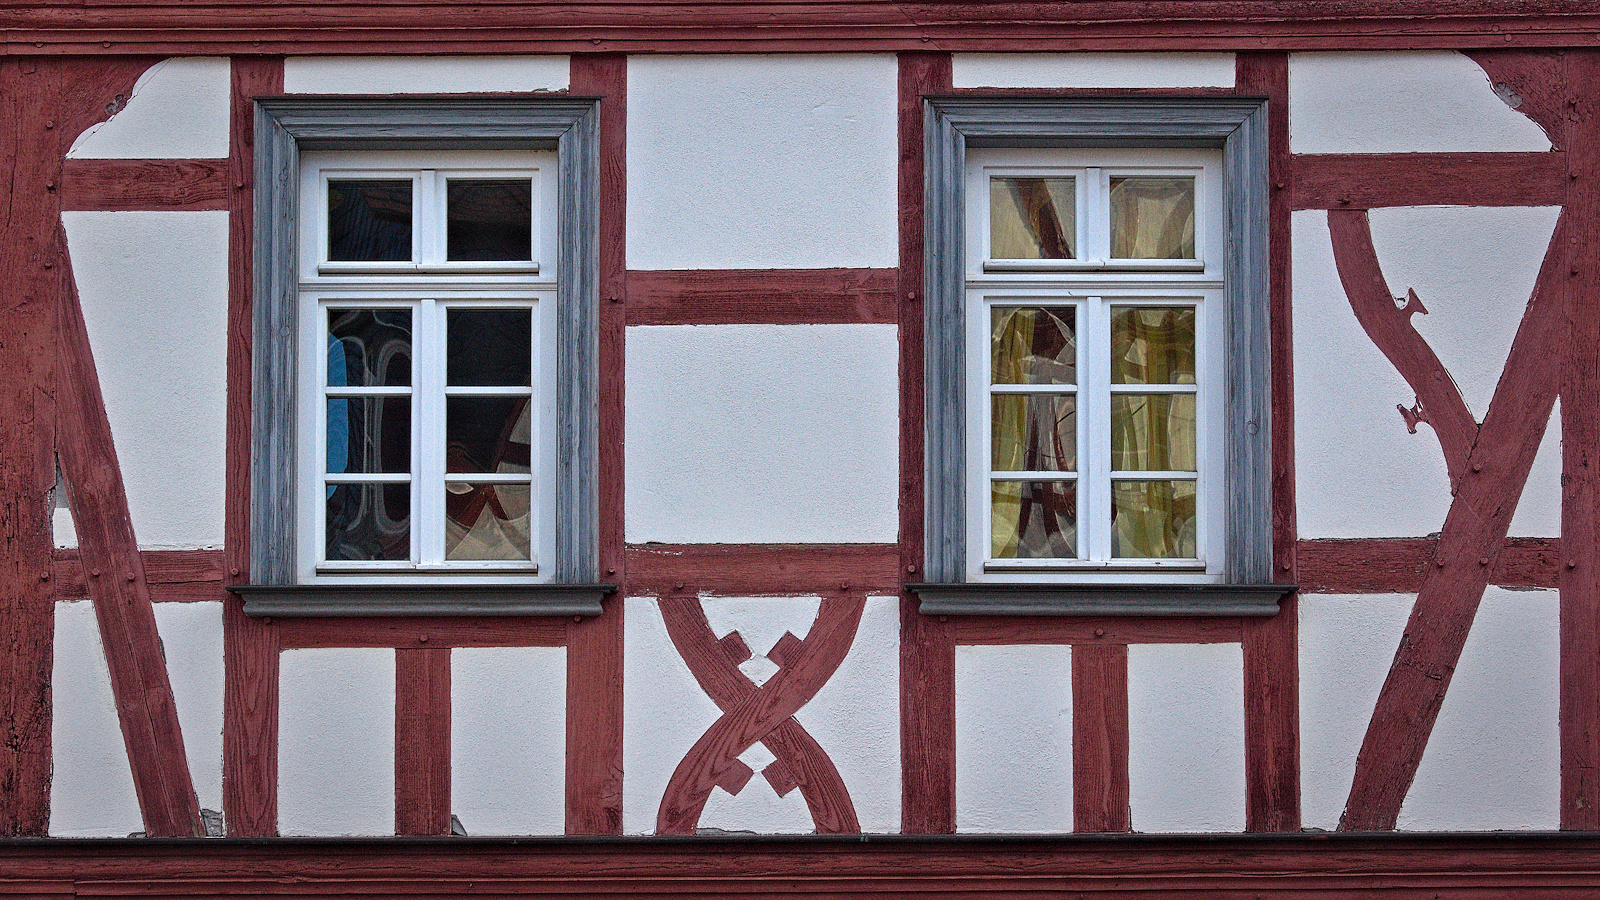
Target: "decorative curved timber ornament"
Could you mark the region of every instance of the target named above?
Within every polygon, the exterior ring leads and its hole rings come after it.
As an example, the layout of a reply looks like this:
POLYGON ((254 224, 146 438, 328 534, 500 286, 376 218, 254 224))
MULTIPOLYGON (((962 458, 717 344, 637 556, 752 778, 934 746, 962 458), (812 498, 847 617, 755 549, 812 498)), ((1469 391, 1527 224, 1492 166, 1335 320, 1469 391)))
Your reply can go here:
POLYGON ((781 668, 759 687, 737 667, 752 654, 736 631, 719 640, 711 629, 697 597, 661 597, 658 602, 670 638, 699 684, 723 712, 679 763, 666 788, 658 814, 657 831, 663 834, 693 834, 714 785, 736 795, 755 773, 737 757, 759 740, 777 757, 762 773, 780 797, 799 787, 818 833, 859 833, 860 826, 845 784, 824 750, 792 716, 827 683, 851 648, 865 605, 865 598, 823 598, 817 618, 803 641, 787 633, 767 656, 781 668))
POLYGON ((1451 476, 1454 497, 1420 591, 1365 735, 1340 830, 1392 830, 1416 772, 1550 416, 1561 380, 1560 347, 1568 277, 1567 247, 1574 230, 1567 211, 1559 218, 1530 299, 1482 425, 1473 422, 1453 382, 1425 340, 1409 325, 1414 304, 1398 307, 1379 267, 1365 210, 1333 210, 1328 213, 1335 262, 1353 310, 1364 329, 1414 390, 1441 444, 1451 476))

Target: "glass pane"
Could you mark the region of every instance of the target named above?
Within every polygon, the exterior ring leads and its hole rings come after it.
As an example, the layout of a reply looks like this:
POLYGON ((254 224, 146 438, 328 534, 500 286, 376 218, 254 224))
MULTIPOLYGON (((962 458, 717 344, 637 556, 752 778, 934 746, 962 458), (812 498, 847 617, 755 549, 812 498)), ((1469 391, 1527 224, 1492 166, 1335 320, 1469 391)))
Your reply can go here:
POLYGON ((532 356, 532 309, 492 309, 452 308, 447 311, 447 384, 453 386, 531 386, 532 356))
POLYGON ((408 261, 412 259, 412 181, 406 180, 329 180, 328 186, 329 261, 408 261))
POLYGON ((452 473, 525 473, 529 471, 531 448, 531 404, 527 397, 448 397, 446 401, 446 471, 452 473))
POLYGON ((327 499, 326 556, 327 560, 410 560, 410 484, 330 484, 327 499))
POLYGON ((1196 487, 1193 481, 1115 481, 1112 485, 1112 555, 1116 558, 1197 558, 1196 511, 1196 487))
POLYGON ((1112 313, 1112 382, 1118 384, 1196 384, 1196 317, 1194 308, 1141 308, 1117 307, 1112 313))
POLYGON ((510 560, 525 561, 530 558, 530 532, 531 486, 524 484, 490 484, 448 483, 446 487, 445 505, 447 514, 445 544, 446 560, 510 560))
POLYGON ((994 308, 991 312, 991 336, 992 384, 1039 384, 1068 385, 1076 383, 1075 307, 1047 307, 1043 308, 994 308))
POLYGON ((1043 482, 992 481, 992 559, 1068 559, 1076 557, 1076 485, 1075 481, 1043 482))
POLYGON ((361 398, 331 398, 327 402, 327 471, 333 473, 406 473, 410 471, 411 431, 410 397, 361 398))
POLYGON ((412 315, 410 309, 329 309, 328 314, 328 340, 329 344, 328 385, 333 387, 404 386, 411 384, 412 315))
POLYGON ((447 186, 447 258, 452 261, 528 261, 532 259, 531 240, 532 187, 530 179, 449 179, 447 186))
POLYGON ((1139 177, 1111 177, 1109 181, 1111 257, 1121 259, 1192 259, 1196 258, 1195 239, 1195 179, 1191 177, 1139 177))
POLYGON ((992 400, 992 468, 997 471, 1074 471, 1076 430, 1075 395, 993 395, 992 400))
POLYGON ((1111 435, 1112 469, 1116 471, 1196 471, 1197 454, 1196 449, 1195 397, 1191 394, 1112 394, 1111 399, 1111 435))
POLYGON ((1022 177, 996 177, 990 179, 990 257, 995 259, 1075 259, 1075 179, 1071 177, 1034 178, 1022 177))

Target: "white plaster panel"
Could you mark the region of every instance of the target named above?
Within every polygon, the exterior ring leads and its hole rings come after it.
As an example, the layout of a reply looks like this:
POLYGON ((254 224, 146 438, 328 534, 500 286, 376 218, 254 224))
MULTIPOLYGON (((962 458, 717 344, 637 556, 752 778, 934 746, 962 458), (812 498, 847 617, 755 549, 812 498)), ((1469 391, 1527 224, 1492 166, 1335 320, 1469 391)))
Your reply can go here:
POLYGON ((897 479, 898 466, 897 333, 892 325, 733 325, 729 326, 646 326, 629 328, 627 352, 627 401, 626 532, 629 542, 716 543, 893 542, 898 532, 897 479))
POLYGON ((66 507, 57 507, 52 510, 52 532, 54 547, 74 550, 77 546, 77 538, 75 524, 70 509, 66 507))
POLYGON ((223 605, 221 601, 165 602, 154 604, 154 612, 182 733, 185 752, 199 805, 203 809, 222 811, 222 739, 224 694, 223 605))
POLYGON ((390 56, 382 57, 289 57, 284 64, 284 93, 335 94, 429 94, 564 91, 569 87, 570 64, 567 56, 497 56, 449 57, 390 56))
POLYGON ((68 158, 226 158, 229 154, 231 70, 228 58, 171 58, 157 63, 138 79, 122 110, 81 134, 67 153, 68 158))
POLYGON ((74 272, 136 534, 142 548, 220 547, 223 541, 226 392, 228 212, 63 212, 74 272))
POLYGON ((1306 827, 1336 830, 1351 788, 1358 753, 1378 697, 1415 600, 1415 594, 1336 595, 1332 594, 1301 594, 1298 603, 1302 822, 1306 827))
POLYGON ((955 668, 956 829, 962 832, 1070 832, 1074 829, 1073 808, 1071 647, 1052 645, 1019 645, 1011 646, 956 646, 955 668))
MULTIPOLYGON (((864 832, 897 832, 900 825, 899 704, 876 699, 898 697, 898 599, 893 597, 870 597, 849 654, 827 684, 794 716, 830 757, 843 779, 864 832)), ((721 712, 703 692, 671 643, 654 599, 629 597, 626 608, 624 700, 624 832, 653 833, 662 796, 676 766, 721 712)), ((702 829, 772 833, 810 833, 815 827, 798 790, 780 799, 759 772, 773 755, 758 743, 739 758, 758 772, 736 796, 715 787, 699 821, 702 829)), ((802 640, 810 630, 811 620, 796 628, 796 619, 819 608, 817 598, 702 598, 717 637, 736 629, 757 656, 771 650, 765 639, 789 631, 802 640)))
POLYGON ((1559 594, 1553 590, 1512 590, 1488 588, 1462 652, 1416 776, 1401 809, 1397 827, 1404 830, 1554 830, 1560 827, 1559 676, 1559 594))
POLYGON ((458 648, 452 651, 452 770, 451 808, 470 835, 562 834, 565 829, 565 777, 566 653, 564 648, 458 648))
POLYGON ((1469 58, 1453 51, 1413 51, 1405 52, 1356 52, 1296 53, 1289 56, 1289 108, 1292 150, 1297 153, 1360 153, 1490 151, 1547 151, 1551 145, 1540 127, 1498 98, 1487 75, 1469 58))
POLYGON ((1242 647, 1238 644, 1188 645, 1130 645, 1128 663, 1129 715, 1129 799, 1133 830, 1144 832, 1223 832, 1244 830, 1245 822, 1245 785, 1242 647))
POLYGON ((894 56, 755 56, 633 57, 628 66, 628 148, 627 263, 637 269, 887 267, 897 266, 897 64, 894 56))
POLYGON ((51 787, 49 835, 61 837, 124 837, 144 830, 93 606, 89 601, 58 602, 55 607, 54 650, 51 691, 53 775, 51 787))
MULTIPOLYGON (((1338 277, 1324 212, 1304 211, 1293 213, 1293 254, 1298 514, 1302 538, 1426 535, 1441 529, 1450 501, 1448 479, 1436 437, 1426 424, 1409 434, 1395 406, 1411 406, 1416 396, 1359 325, 1338 277)), ((1421 207, 1373 210, 1371 217, 1374 245, 1392 293, 1415 289, 1429 313, 1411 319, 1453 377, 1475 418, 1484 417, 1527 303, 1558 213, 1552 208, 1421 207)), ((1513 535, 1551 536, 1559 532, 1559 419, 1553 415, 1512 527, 1513 535)))
POLYGON ((1052 53, 1008 54, 992 53, 952 54, 952 86, 959 88, 1152 88, 1233 87, 1236 78, 1234 54, 1229 53, 1052 53))
POLYGON ((393 649, 299 649, 281 653, 278 809, 281 835, 390 835, 394 833, 395 658, 393 649))

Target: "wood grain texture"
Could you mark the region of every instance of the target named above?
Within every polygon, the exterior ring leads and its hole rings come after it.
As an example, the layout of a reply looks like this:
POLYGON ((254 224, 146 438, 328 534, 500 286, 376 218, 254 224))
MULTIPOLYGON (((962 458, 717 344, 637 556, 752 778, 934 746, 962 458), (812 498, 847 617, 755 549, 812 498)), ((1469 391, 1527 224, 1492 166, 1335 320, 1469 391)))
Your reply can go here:
MULTIPOLYGON (((229 176, 234 188, 229 201, 229 296, 227 364, 227 433, 225 453, 225 565, 228 584, 250 581, 251 411, 254 214, 254 97, 280 94, 283 87, 283 63, 280 57, 240 57, 231 63, 229 176)), ((228 835, 236 837, 261 837, 275 835, 278 731, 279 643, 273 625, 244 615, 242 600, 229 594, 225 602, 224 622, 223 803, 228 835)))
POLYGON ((651 595, 688 590, 735 596, 815 594, 847 588, 872 593, 899 594, 903 581, 898 574, 900 552, 894 545, 864 544, 818 545, 752 544, 748 545, 722 544, 688 545, 646 544, 628 546, 628 594, 651 595))
POLYGON ((946 623, 953 632, 954 643, 961 645, 1080 645, 1147 643, 1240 643, 1243 639, 1244 620, 1236 618, 1188 617, 1082 617, 1036 616, 964 617, 946 623))
MULTIPOLYGON (((947 53, 901 53, 898 62, 898 180, 900 339, 899 373, 900 377, 900 539, 897 577, 925 577, 924 368, 924 141, 923 98, 951 89, 951 59, 947 53)), ((919 597, 903 592, 900 605, 900 713, 902 793, 902 831, 908 834, 949 834, 955 829, 955 639, 950 622, 921 616, 919 597)))
POLYGON ((1482 68, 1497 92, 1505 96, 1517 111, 1531 119, 1542 128, 1555 149, 1559 151, 1569 146, 1567 119, 1568 110, 1567 101, 1572 98, 1573 88, 1568 82, 1567 54, 1565 50, 1494 49, 1472 49, 1463 51, 1482 68))
MULTIPOLYGON (((223 552, 214 550, 146 551, 140 553, 152 602, 187 602, 220 601, 226 598, 223 552)), ((68 601, 88 599, 88 576, 79 550, 56 549, 52 555, 51 580, 55 587, 57 601, 68 601)))
POLYGON ((630 325, 803 324, 893 324, 899 321, 897 269, 819 269, 811 270, 709 270, 633 271, 627 274, 627 320, 630 325))
MULTIPOLYGON (((864 596, 839 596, 823 596, 816 619, 804 639, 793 643, 779 670, 759 687, 742 691, 729 708, 701 735, 677 765, 662 794, 657 821, 658 834, 695 834, 703 807, 716 786, 736 795, 753 773, 738 757, 784 724, 821 689, 843 661, 853 643, 865 605, 864 596)), ((819 833, 856 833, 860 828, 838 773, 813 741, 808 746, 797 729, 786 729, 774 744, 773 752, 783 751, 784 770, 767 775, 776 787, 800 786, 819 833)), ((688 643, 701 649, 696 661, 721 654, 695 599, 661 598, 660 607, 675 644, 688 643)))
MULTIPOLYGON (((1366 593, 1414 593, 1421 590, 1429 568, 1433 566, 1438 542, 1436 538, 1385 538, 1377 539, 1327 539, 1299 541, 1297 546, 1300 592, 1361 594, 1366 593)), ((1557 588, 1562 542, 1555 538, 1511 538, 1504 540, 1491 565, 1488 583, 1508 587, 1557 588)))
MULTIPOLYGON (((1575 227, 1569 210, 1558 219, 1553 239, 1480 430, 1469 416, 1458 425, 1435 425, 1453 478, 1454 496, 1436 549, 1433 567, 1428 570, 1366 732, 1340 828, 1344 830, 1391 830, 1414 778, 1443 700, 1550 415, 1561 379, 1561 367, 1548 364, 1553 349, 1563 338, 1567 291, 1571 290, 1566 244, 1575 227)), ((1397 310, 1379 271, 1365 212, 1329 211, 1329 223, 1336 264, 1353 307, 1367 306, 1375 312, 1384 301, 1409 332, 1408 311, 1397 310)), ((1424 343, 1409 355, 1390 355, 1383 328, 1394 322, 1364 315, 1358 307, 1356 316, 1412 386, 1428 385, 1429 372, 1407 367, 1438 362, 1424 343)), ((1432 383, 1440 405, 1427 407, 1436 424, 1441 408, 1461 403, 1453 384, 1432 383)))
POLYGON ((449 838, 171 842, 96 840, 8 842, 0 846, 0 887, 56 891, 65 882, 77 896, 220 897, 305 897, 350 896, 426 898, 542 896, 616 898, 644 895, 752 900, 756 898, 993 897, 997 900, 1201 898, 1231 900, 1367 900, 1371 898, 1477 900, 1573 900, 1592 897, 1600 873, 1600 840, 1591 834, 1481 833, 1452 835, 1108 835, 945 837, 869 836, 642 838, 449 838))
POLYGON ((1132 830, 1129 797, 1129 733, 1128 660, 1126 644, 1073 645, 1072 650, 1072 744, 1074 832, 1124 832, 1132 830))
MULTIPOLYGON (((818 834, 857 834, 861 829, 848 790, 825 749, 791 716, 774 716, 758 739, 776 758, 761 772, 780 797, 799 788, 818 834)), ((660 598, 659 606, 668 635, 697 682, 724 714, 736 714, 744 706, 764 699, 756 696, 768 688, 756 685, 736 665, 751 656, 747 647, 731 655, 727 643, 715 636, 697 599, 692 594, 660 598)), ((725 767, 719 784, 735 795, 754 773, 734 757, 722 760, 725 767)), ((799 664, 806 658, 798 641, 788 647, 793 652, 773 661, 786 668, 799 664)), ((828 673, 818 672, 812 677, 825 678, 828 673)))
POLYGON ((1464 152, 1452 153, 1332 154, 1300 154, 1292 156, 1292 204, 1295 209, 1363 209, 1383 207, 1439 205, 1492 206, 1560 205, 1564 200, 1566 188, 1566 162, 1561 152, 1490 153, 1464 152))
POLYGON ((126 211, 188 211, 229 209, 235 192, 228 180, 230 173, 230 160, 197 159, 149 160, 70 159, 65 161, 60 190, 62 208, 69 210, 126 211))
MULTIPOLYGON (((75 286, 60 301, 57 456, 71 491, 74 523, 83 565, 88 573, 88 593, 94 607, 116 706, 146 833, 166 837, 204 835, 147 582, 130 514, 87 330, 75 286)), ((70 273, 67 259, 60 265, 70 273)))
MULTIPOLYGON (((582 54, 571 58, 570 88, 574 94, 599 97, 598 268, 598 445, 597 449, 598 565, 603 580, 622 584, 628 576, 628 558, 624 548, 624 442, 626 274, 626 57, 607 54, 582 54)), ((620 834, 622 827, 622 650, 624 635, 624 611, 621 595, 604 602, 604 614, 567 625, 566 833, 570 834, 620 834)))
POLYGON ((449 648, 412 648, 395 650, 395 832, 399 835, 449 835, 451 824, 451 656, 449 648))
POLYGON ((1582 0, 1529 0, 1511 8, 1466 0, 1246 0, 1210 3, 1086 0, 1069 4, 978 1, 903 4, 877 0, 840 3, 730 0, 660 3, 481 3, 468 7, 442 2, 271 2, 254 5, 227 0, 187 4, 172 0, 148 0, 83 6, 59 3, 34 4, 0 10, 0 32, 6 36, 8 52, 44 54, 135 52, 162 54, 456 52, 501 53, 665 52, 810 52, 1158 50, 1292 50, 1595 46, 1600 29, 1600 14, 1582 0))
MULTIPOLYGON (((1292 295, 1291 291, 1290 186, 1298 184, 1289 153, 1288 56, 1280 53, 1240 53, 1236 58, 1236 88, 1242 93, 1268 97, 1268 316, 1270 325, 1271 497, 1271 577, 1276 583, 1297 584, 1292 295)), ((1246 830, 1298 832, 1300 828, 1300 763, 1298 633, 1297 596, 1281 599, 1277 616, 1243 622, 1246 782, 1246 830)))
MULTIPOLYGON (((1567 248, 1571 287, 1566 296, 1563 330, 1564 361, 1561 388, 1563 566, 1558 566, 1560 593, 1561 828, 1576 830, 1600 830, 1600 552, 1596 552, 1600 534, 1600 303, 1600 240, 1593 227, 1600 221, 1600 56, 1589 52, 1566 54, 1565 85, 1571 100, 1565 119, 1571 187, 1566 213, 1586 226, 1575 230, 1567 248)), ((1534 58, 1528 67, 1543 70, 1544 58, 1534 58)), ((1503 73, 1512 67, 1502 58, 1502 66, 1485 68, 1503 73)))
POLYGON ((566 644, 568 632, 566 620, 549 617, 362 616, 347 618, 251 618, 273 628, 280 649, 340 648, 535 647, 557 647, 566 644))

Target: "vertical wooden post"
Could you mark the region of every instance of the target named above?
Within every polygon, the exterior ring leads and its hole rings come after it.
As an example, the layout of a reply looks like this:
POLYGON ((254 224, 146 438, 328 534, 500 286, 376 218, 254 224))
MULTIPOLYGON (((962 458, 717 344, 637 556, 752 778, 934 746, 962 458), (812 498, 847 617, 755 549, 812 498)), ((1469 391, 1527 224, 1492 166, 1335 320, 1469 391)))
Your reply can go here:
POLYGON ((1074 830, 1078 832, 1124 832, 1132 830, 1129 796, 1129 752, 1128 650, 1126 644, 1072 646, 1073 798, 1074 830))
MULTIPOLYGON (((898 85, 899 203, 900 412, 900 560, 906 579, 921 577, 924 562, 923 387, 924 232, 923 97, 951 88, 951 62, 948 53, 900 53, 898 85)), ((955 827, 954 680, 954 629, 950 624, 921 615, 916 595, 902 593, 900 666, 902 787, 902 832, 913 834, 952 833, 955 827)))
MULTIPOLYGON (((253 226, 253 97, 282 93, 283 59, 244 57, 233 59, 229 172, 233 186, 229 210, 230 243, 228 344, 225 545, 228 584, 249 581, 253 226)), ((279 668, 279 639, 274 624, 244 615, 241 599, 229 595, 224 607, 224 815, 229 836, 260 837, 276 835, 279 668)))
MULTIPOLYGON (((575 95, 600 97, 599 254, 599 315, 598 562, 601 579, 625 585, 623 468, 624 364, 626 289, 625 221, 626 203, 626 121, 627 57, 620 54, 582 54, 571 57, 570 91, 575 95)), ((607 599, 603 615, 569 624, 567 647, 567 710, 566 831, 570 834, 620 834, 622 827, 622 687, 623 595, 607 599)))
MULTIPOLYGON (((1236 58, 1237 90, 1268 97, 1268 164, 1269 192, 1272 454, 1271 469, 1274 579, 1280 583, 1297 583, 1294 452, 1293 377, 1290 265, 1290 200, 1292 195, 1288 119, 1288 57, 1282 53, 1240 53, 1236 58)), ((1301 828, 1297 596, 1284 598, 1277 616, 1245 623, 1243 640, 1246 754, 1246 828, 1251 831, 1297 831, 1301 828)))
POLYGON ((451 653, 450 648, 400 648, 396 650, 395 753, 395 832, 400 835, 446 835, 450 834, 451 798, 451 653))

